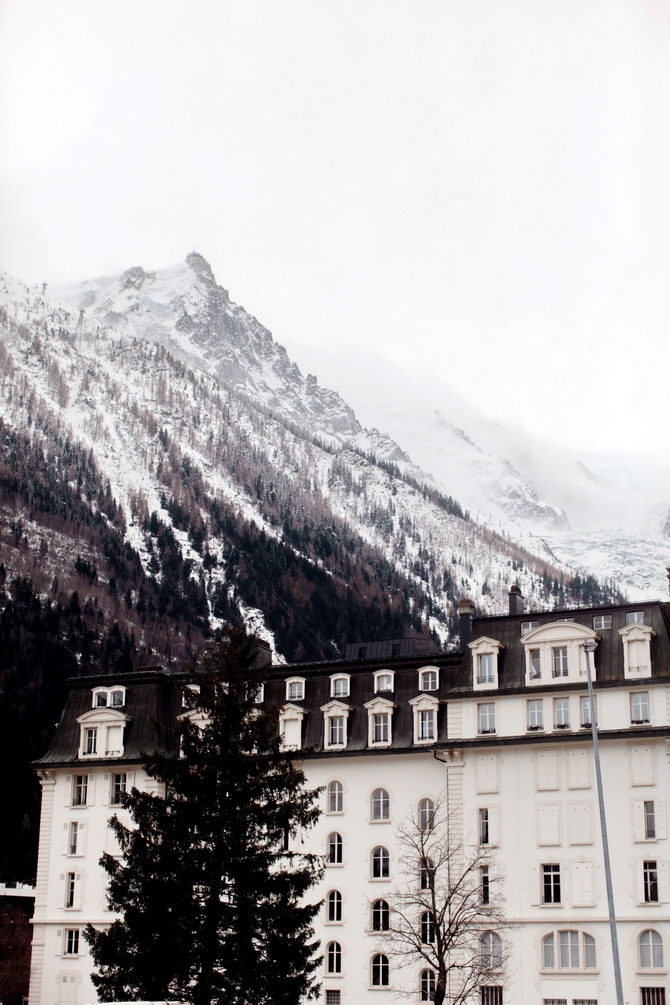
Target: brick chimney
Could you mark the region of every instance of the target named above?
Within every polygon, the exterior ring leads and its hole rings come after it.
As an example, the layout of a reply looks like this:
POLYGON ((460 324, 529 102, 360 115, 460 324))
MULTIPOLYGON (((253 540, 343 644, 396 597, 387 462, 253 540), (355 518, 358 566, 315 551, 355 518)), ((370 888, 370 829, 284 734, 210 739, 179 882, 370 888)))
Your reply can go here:
POLYGON ((516 615, 525 613, 525 608, 524 599, 518 586, 514 585, 509 589, 509 615, 516 615))
POLYGON ((460 647, 463 651, 467 646, 471 639, 472 620, 475 608, 473 602, 467 598, 463 598, 458 602, 459 625, 460 647))

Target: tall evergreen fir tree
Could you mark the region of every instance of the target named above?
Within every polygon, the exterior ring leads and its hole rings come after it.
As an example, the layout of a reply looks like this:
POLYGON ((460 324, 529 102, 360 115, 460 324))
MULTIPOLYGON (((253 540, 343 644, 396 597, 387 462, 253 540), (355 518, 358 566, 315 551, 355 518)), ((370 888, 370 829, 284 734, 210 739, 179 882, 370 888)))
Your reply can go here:
POLYGON ((145 758, 146 771, 159 784, 160 794, 131 790, 122 801, 132 821, 128 828, 116 818, 111 823, 121 848, 122 858, 105 855, 101 863, 110 876, 108 903, 122 917, 103 932, 89 926, 86 933, 98 972, 93 977, 102 1001, 179 999, 200 1005, 293 1005, 319 992, 314 973, 319 961, 312 923, 320 904, 308 904, 305 898, 322 869, 321 857, 292 850, 300 833, 314 824, 319 812, 315 805, 316 792, 304 789, 304 776, 291 753, 281 750, 277 730, 278 711, 254 703, 265 674, 254 664, 255 648, 242 628, 231 628, 198 677, 199 691, 185 691, 190 708, 180 720, 174 754, 155 753, 145 758))

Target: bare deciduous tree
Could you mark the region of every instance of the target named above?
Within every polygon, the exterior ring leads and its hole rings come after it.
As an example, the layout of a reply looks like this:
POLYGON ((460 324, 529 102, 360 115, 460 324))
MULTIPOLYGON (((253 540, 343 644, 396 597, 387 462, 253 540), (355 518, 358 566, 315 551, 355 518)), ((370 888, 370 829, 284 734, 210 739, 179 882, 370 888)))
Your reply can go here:
MULTIPOLYGON (((475 1001, 495 1005, 502 1000, 502 987, 508 967, 509 943, 506 935, 513 926, 505 915, 499 880, 490 848, 464 841, 460 828, 450 824, 445 798, 435 801, 423 798, 416 813, 408 816, 396 830, 402 851, 401 862, 405 883, 394 890, 390 898, 386 947, 403 969, 419 968, 420 999, 440 1005, 462 1005, 475 1001)), ((398 992, 416 997, 416 980, 414 976, 411 989, 398 992)))

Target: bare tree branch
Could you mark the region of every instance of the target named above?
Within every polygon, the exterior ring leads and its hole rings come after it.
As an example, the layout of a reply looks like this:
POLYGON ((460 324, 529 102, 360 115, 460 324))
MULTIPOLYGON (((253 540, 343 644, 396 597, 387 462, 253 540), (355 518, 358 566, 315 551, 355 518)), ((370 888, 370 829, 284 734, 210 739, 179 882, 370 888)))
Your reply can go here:
MULTIPOLYGON (((404 968, 419 967, 423 973, 422 994, 437 1005, 465 1005, 482 986, 501 986, 507 974, 510 947, 507 934, 514 926, 505 915, 500 879, 491 849, 466 843, 459 828, 451 825, 445 795, 432 803, 423 800, 418 814, 409 814, 395 830, 402 851, 400 863, 405 882, 394 889, 391 898, 386 950, 404 968)), ((396 989, 399 994, 416 997, 415 978, 411 990, 396 989)))

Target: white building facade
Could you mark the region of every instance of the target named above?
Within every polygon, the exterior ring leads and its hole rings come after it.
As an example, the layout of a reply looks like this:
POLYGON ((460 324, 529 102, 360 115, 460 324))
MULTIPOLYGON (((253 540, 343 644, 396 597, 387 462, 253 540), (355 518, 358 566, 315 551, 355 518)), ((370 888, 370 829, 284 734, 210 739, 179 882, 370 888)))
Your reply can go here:
MULTIPOLYGON (((431 976, 420 960, 401 966, 386 932, 386 907, 406 878, 406 852, 397 829, 434 804, 469 848, 483 850, 514 927, 503 935, 511 950, 508 966, 472 996, 472 1005, 608 1005, 616 1001, 583 645, 585 638, 597 644, 592 664, 624 995, 627 1005, 665 1005, 670 961, 670 853, 667 812, 670 789, 670 604, 656 603, 529 615, 515 595, 510 616, 472 619, 466 607, 462 617, 462 653, 417 652, 408 640, 348 647, 346 661, 270 668, 262 699, 283 706, 280 726, 286 746, 310 750, 303 763, 310 787, 322 787, 320 820, 306 838, 305 849, 325 855, 325 876, 313 896, 324 901, 316 925, 323 952, 321 1001, 327 1004, 431 1000, 431 976)), ((182 680, 158 670, 133 675, 75 681, 53 747, 38 766, 43 792, 30 1005, 95 1002, 83 927, 111 923, 105 907, 106 875, 97 864, 103 851, 117 852, 107 822, 124 787, 147 788, 139 751, 158 745, 157 722, 173 723, 181 712, 182 680)), ((482 875, 482 896, 488 897, 488 873, 482 875)))

